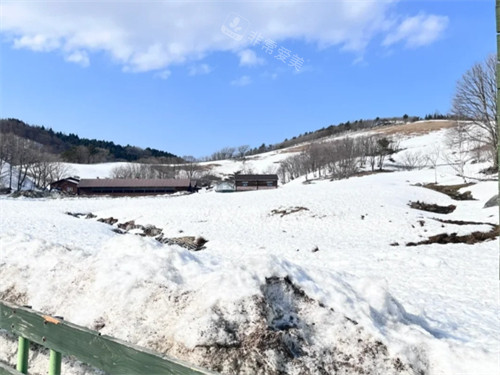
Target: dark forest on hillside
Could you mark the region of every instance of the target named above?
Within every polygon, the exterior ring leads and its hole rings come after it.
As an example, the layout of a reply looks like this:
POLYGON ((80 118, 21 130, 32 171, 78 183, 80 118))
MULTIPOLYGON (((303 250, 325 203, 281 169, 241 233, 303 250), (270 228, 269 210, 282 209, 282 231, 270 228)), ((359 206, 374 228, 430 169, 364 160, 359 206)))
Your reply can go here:
POLYGON ((162 158, 177 159, 176 155, 168 152, 150 148, 144 149, 130 145, 124 146, 118 145, 111 141, 82 138, 75 134, 65 134, 61 132, 54 132, 51 128, 29 125, 19 119, 0 119, 0 132, 5 134, 11 133, 19 137, 33 141, 43 146, 49 152, 60 156, 64 161, 78 163, 92 163, 122 161, 137 161, 142 159, 155 158, 162 158))

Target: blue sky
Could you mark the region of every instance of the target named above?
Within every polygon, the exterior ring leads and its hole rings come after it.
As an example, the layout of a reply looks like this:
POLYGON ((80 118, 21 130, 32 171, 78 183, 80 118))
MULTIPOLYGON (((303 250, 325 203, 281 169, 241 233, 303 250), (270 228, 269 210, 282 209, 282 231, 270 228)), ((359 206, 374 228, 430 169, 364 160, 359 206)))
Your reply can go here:
POLYGON ((0 53, 0 118, 15 117, 31 124, 48 126, 58 131, 125 144, 162 149, 180 155, 205 156, 222 147, 248 144, 253 147, 278 142, 304 132, 351 120, 408 114, 421 116, 436 111, 446 113, 449 109, 456 82, 467 69, 495 51, 495 2, 491 0, 424 1, 366 0, 245 2, 215 1, 164 2, 160 1, 111 1, 17 2, 5 0, 1 3, 0 53))

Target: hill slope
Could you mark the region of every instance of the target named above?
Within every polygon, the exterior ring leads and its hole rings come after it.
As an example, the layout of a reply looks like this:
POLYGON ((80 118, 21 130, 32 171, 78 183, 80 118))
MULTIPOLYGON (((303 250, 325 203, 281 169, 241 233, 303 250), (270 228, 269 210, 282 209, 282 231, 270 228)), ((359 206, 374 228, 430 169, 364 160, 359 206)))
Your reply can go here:
POLYGON ((149 148, 144 149, 130 145, 124 146, 118 145, 113 142, 93 139, 80 138, 77 134, 65 134, 61 132, 55 132, 50 128, 46 128, 42 126, 33 126, 16 119, 0 119, 0 133, 12 133, 20 137, 34 141, 44 146, 50 152, 61 156, 65 161, 77 163, 88 163, 122 161, 136 161, 141 159, 154 158, 164 158, 173 159, 177 158, 174 154, 167 152, 149 148))
MULTIPOLYGON (((416 184, 435 182, 435 171, 429 168, 357 177, 338 181, 297 179, 275 190, 229 194, 206 192, 185 196, 134 198, 79 198, 48 200, 19 200, 3 198, 0 231, 4 263, 0 269, 0 297, 51 314, 61 315, 71 321, 223 373, 290 374, 338 373, 343 374, 447 374, 498 373, 499 320, 498 289, 498 243, 494 241, 407 246, 441 233, 461 235, 490 231, 498 222, 498 208, 481 208, 497 189, 497 182, 480 182, 466 188, 476 200, 459 201, 416 184), (162 238, 142 237, 136 228, 119 235, 113 226, 95 220, 108 217, 161 228, 162 238), (163 240, 197 235, 209 240, 198 253, 163 240), (457 207, 448 215, 409 208, 410 200, 457 207), (93 213, 97 219, 76 218, 65 213, 93 213)), ((407 135, 400 141, 405 152, 426 152, 435 144, 445 149, 445 129, 427 134, 407 135)), ((457 184, 463 181, 449 165, 439 165, 437 172, 438 183, 457 184)), ((16 342, 2 335, 1 357, 15 363, 16 342)), ((64 373, 83 373, 82 369, 66 358, 64 373)), ((47 368, 42 354, 33 361, 33 372, 47 368)), ((468 172, 474 178, 485 164, 467 164, 468 172)), ((265 154, 257 162, 265 165, 265 154)))

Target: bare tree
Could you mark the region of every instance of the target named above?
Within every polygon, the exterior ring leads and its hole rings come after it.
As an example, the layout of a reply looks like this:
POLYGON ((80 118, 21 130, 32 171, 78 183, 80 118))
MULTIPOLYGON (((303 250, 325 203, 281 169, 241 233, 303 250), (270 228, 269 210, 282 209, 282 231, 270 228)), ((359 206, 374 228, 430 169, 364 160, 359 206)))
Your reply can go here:
POLYGON ((339 179, 348 178, 359 171, 360 162, 360 158, 364 151, 362 147, 362 141, 348 137, 345 138, 332 142, 330 146, 328 157, 328 167, 331 177, 335 179, 339 179))
POLYGON ((431 151, 426 156, 427 163, 431 166, 432 169, 434 169, 435 175, 435 182, 437 185, 437 170, 438 162, 441 156, 441 150, 439 146, 440 145, 435 145, 431 151))
MULTIPOLYGON (((498 144, 498 131, 496 121, 497 112, 496 103, 497 88, 496 85, 496 73, 497 59, 496 55, 491 54, 481 63, 477 63, 463 75, 458 82, 452 104, 452 113, 462 119, 468 121, 466 130, 469 138, 486 144, 493 150, 497 150, 498 144), (480 132, 475 132, 474 128, 481 130, 480 132)), ((498 154, 494 152, 493 162, 495 170, 498 166, 498 154)))
POLYGON ((131 163, 127 163, 127 164, 113 168, 111 172, 111 177, 121 179, 151 179, 156 178, 156 173, 154 169, 149 165, 145 164, 131 163))
POLYGON ((65 164, 61 163, 55 155, 39 150, 35 152, 35 157, 32 163, 29 164, 28 169, 28 175, 36 187, 40 189, 45 189, 53 182, 69 176, 71 169, 65 164))
POLYGON ((242 145, 237 148, 239 158, 243 159, 249 151, 250 147, 249 145, 242 145))
POLYGON ((400 157, 401 167, 406 170, 421 169, 427 166, 427 158, 419 151, 405 151, 400 157))
POLYGON ((12 145, 11 172, 11 183, 12 181, 12 172, 15 172, 15 176, 17 180, 16 189, 18 191, 22 189, 25 184, 31 164, 36 161, 39 147, 36 143, 30 140, 16 136, 12 136, 12 145))
POLYGON ((457 172, 458 176, 462 177, 465 183, 467 182, 465 175, 465 164, 470 161, 469 149, 468 144, 470 140, 467 124, 459 122, 456 127, 449 129, 446 138, 446 142, 448 149, 443 155, 447 163, 457 172))

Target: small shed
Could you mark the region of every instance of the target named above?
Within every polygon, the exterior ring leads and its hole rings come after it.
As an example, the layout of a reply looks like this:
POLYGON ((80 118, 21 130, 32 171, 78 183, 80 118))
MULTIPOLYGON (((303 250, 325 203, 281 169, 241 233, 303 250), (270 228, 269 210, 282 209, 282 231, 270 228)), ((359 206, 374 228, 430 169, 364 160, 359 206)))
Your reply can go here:
POLYGON ((196 181, 188 179, 81 179, 78 188, 78 195, 101 195, 124 196, 141 196, 148 195, 169 194, 183 191, 190 192, 194 192, 198 190, 196 181))
POLYGON ((258 174, 260 175, 252 174, 236 174, 235 177, 235 187, 236 191, 260 190, 269 189, 273 189, 278 187, 278 176, 275 174, 258 174))
POLYGON ((233 182, 229 181, 221 181, 215 185, 215 191, 218 192, 234 192, 235 190, 235 186, 233 182))
POLYGON ((54 190, 63 192, 67 194, 76 195, 78 186, 80 180, 79 177, 68 177, 70 178, 66 178, 56 181, 50 183, 50 191, 54 190))

